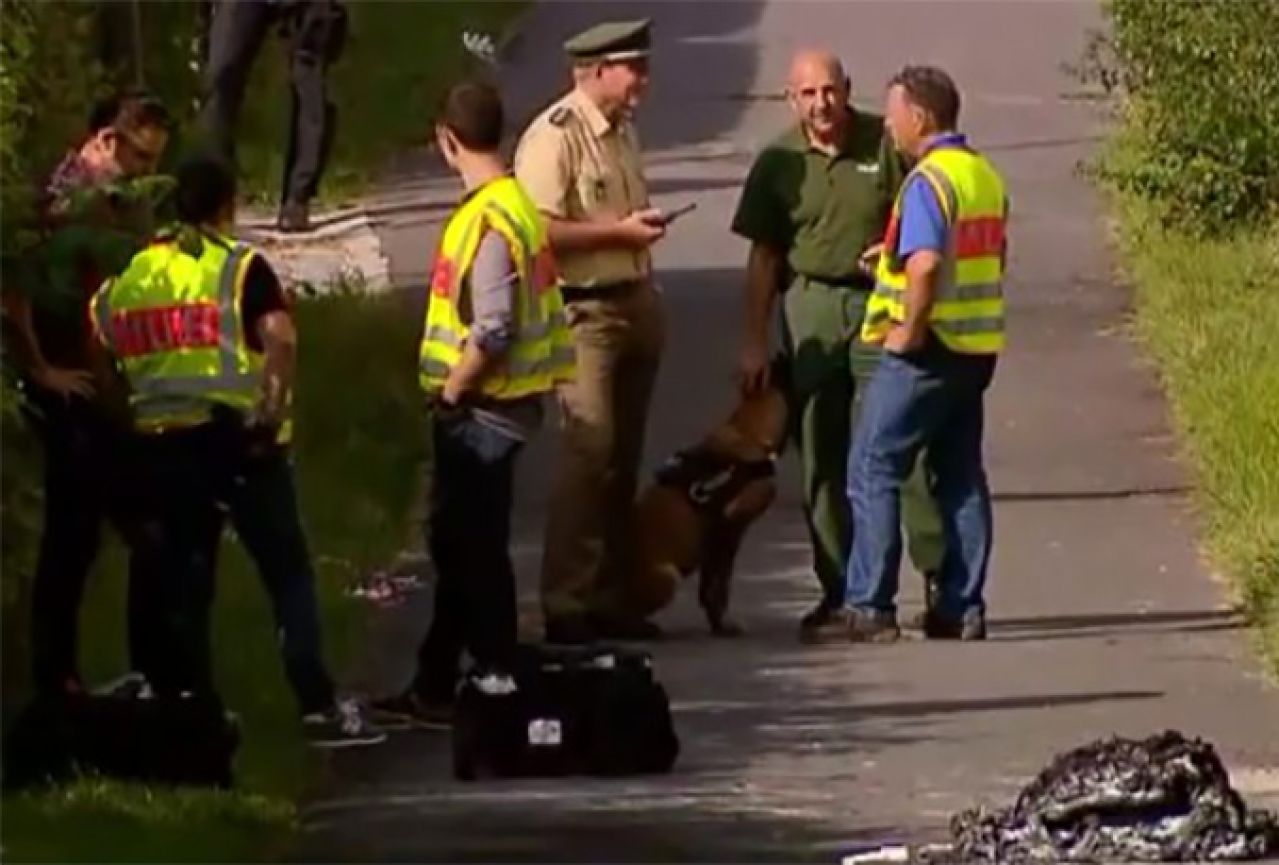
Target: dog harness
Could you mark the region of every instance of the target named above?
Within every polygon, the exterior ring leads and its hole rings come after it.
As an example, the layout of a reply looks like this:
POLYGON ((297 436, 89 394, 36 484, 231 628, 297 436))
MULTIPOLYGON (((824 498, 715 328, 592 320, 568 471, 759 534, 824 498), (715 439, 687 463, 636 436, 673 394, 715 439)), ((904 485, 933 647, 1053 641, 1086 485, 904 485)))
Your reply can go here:
POLYGON ((750 461, 743 461, 702 450, 693 449, 678 452, 668 459, 654 474, 659 485, 679 490, 697 510, 709 515, 722 513, 725 506, 751 481, 773 476, 776 470, 774 457, 750 461))

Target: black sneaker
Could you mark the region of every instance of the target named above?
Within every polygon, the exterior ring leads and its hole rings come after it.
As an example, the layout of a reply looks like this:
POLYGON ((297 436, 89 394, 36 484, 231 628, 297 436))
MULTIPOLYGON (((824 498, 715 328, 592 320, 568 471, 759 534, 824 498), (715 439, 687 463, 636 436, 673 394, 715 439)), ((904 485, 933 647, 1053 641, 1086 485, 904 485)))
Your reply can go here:
POLYGON ((891 612, 863 610, 858 609, 851 612, 847 634, 850 641, 864 643, 895 643, 900 637, 900 631, 895 614, 891 612))
POLYGON ((370 703, 371 714, 378 724, 386 730, 419 729, 448 729, 452 726, 453 706, 452 701, 434 700, 428 699, 410 689, 400 694, 370 703))
POLYGON ((924 617, 923 632, 928 639, 943 640, 978 641, 985 640, 987 636, 985 617, 980 613, 970 613, 960 618, 949 617, 930 610, 924 617))
POLYGON ((368 720, 362 707, 354 700, 340 700, 329 710, 304 715, 302 721, 308 744, 314 748, 331 749, 374 745, 384 742, 387 737, 386 732, 368 720))

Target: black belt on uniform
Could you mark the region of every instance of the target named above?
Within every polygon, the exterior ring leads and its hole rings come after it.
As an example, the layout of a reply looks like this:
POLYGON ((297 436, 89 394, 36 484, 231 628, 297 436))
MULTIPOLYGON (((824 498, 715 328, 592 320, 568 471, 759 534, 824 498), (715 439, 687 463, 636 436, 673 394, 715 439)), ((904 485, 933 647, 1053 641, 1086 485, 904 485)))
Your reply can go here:
POLYGON ((644 284, 644 280, 637 279, 612 282, 587 287, 579 286, 562 286, 560 290, 564 302, 573 302, 585 300, 615 298, 644 284))
POLYGON ((834 279, 818 276, 813 276, 801 273, 796 273, 793 278, 800 279, 810 283, 831 288, 848 289, 870 291, 874 289, 875 282, 873 278, 867 275, 858 273, 845 278, 834 279))

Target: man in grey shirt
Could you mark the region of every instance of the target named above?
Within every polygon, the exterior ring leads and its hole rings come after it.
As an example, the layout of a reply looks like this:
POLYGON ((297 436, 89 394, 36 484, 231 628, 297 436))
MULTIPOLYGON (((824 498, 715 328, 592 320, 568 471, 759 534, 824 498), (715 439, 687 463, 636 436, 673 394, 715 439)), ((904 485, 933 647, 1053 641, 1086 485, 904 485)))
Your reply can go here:
POLYGON ((464 650, 480 668, 501 669, 514 658, 517 626, 515 580, 508 547, 516 454, 541 423, 543 394, 572 370, 572 345, 560 310, 546 291, 557 291, 547 249, 529 248, 542 218, 501 159, 502 110, 498 94, 489 85, 469 83, 454 87, 445 100, 436 136, 443 157, 462 179, 469 193, 446 228, 433 275, 422 354, 423 384, 432 398, 432 477, 430 485, 429 545, 437 576, 433 622, 419 649, 416 674, 406 691, 372 705, 383 719, 428 727, 449 723, 464 650), (463 239, 482 231, 474 256, 463 239), (525 267, 514 256, 528 256, 530 266, 525 267))
MULTIPOLYGON (((519 274, 508 244, 500 234, 489 230, 482 239, 470 273, 470 284, 473 318, 469 336, 486 356, 505 356, 514 340, 519 274)), ((527 441, 540 426, 543 415, 543 394, 509 400, 478 401, 472 410, 476 421, 519 442, 527 441)))

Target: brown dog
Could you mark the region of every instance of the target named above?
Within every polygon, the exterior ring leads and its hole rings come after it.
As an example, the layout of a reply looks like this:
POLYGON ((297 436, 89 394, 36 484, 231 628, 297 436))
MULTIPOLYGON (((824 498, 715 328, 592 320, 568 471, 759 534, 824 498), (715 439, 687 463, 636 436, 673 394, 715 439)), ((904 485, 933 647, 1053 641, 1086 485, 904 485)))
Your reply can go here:
POLYGON ((699 600, 714 635, 735 636, 742 632, 739 626, 725 618, 734 563, 745 529, 769 507, 776 494, 774 461, 783 448, 788 433, 787 369, 780 359, 773 362, 769 387, 742 399, 728 419, 693 448, 678 452, 657 471, 655 483, 642 492, 636 507, 637 562, 627 582, 625 595, 628 613, 642 617, 650 616, 670 603, 682 578, 700 570, 699 600))

